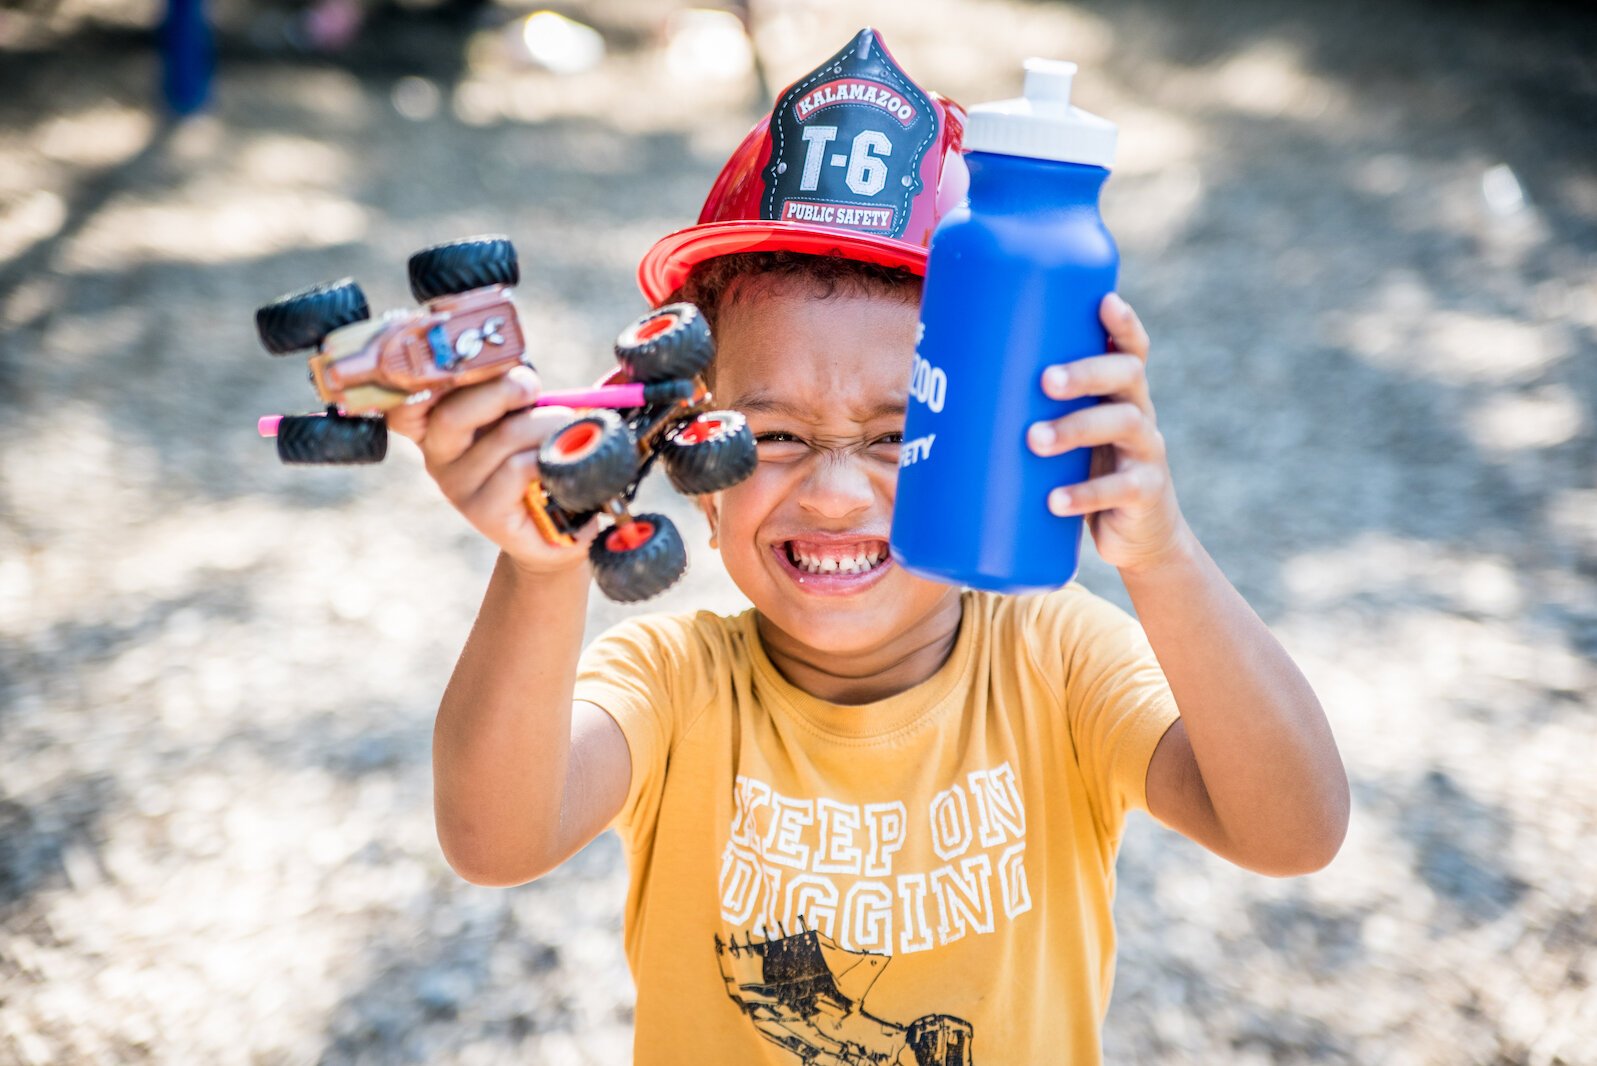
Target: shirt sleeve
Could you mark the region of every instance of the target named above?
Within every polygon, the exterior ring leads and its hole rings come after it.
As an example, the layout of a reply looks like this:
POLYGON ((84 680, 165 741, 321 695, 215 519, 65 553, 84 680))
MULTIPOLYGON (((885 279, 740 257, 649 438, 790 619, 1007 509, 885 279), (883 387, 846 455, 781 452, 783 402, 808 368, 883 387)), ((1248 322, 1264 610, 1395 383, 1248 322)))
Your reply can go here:
POLYGON ((655 824, 671 747, 678 735, 681 704, 692 687, 689 676, 693 668, 691 616, 647 615, 624 620, 600 635, 581 654, 573 698, 596 704, 614 719, 624 735, 630 754, 631 772, 627 798, 612 824, 632 846, 642 830, 655 824))
POLYGON ((1027 626, 1027 637, 1035 659, 1058 688, 1075 755, 1099 824, 1112 837, 1117 837, 1129 809, 1147 811, 1146 777, 1155 748, 1179 715, 1170 687, 1139 622, 1115 605, 1074 584, 1037 599, 1033 624, 1027 626))

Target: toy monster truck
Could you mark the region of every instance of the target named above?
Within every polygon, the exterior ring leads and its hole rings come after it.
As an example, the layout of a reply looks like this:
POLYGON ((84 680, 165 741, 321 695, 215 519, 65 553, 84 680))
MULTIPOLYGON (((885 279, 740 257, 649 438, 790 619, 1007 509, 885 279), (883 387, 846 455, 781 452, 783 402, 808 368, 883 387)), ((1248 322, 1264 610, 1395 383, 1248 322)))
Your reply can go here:
MULTIPOLYGON (((544 393, 536 403, 590 409, 546 439, 539 453, 540 478, 527 488, 528 511, 546 540, 562 545, 601 511, 612 521, 588 550, 596 581, 607 596, 624 603, 648 599, 672 585, 686 569, 686 550, 672 522, 661 514, 632 515, 627 508, 656 457, 662 457, 675 488, 688 495, 720 491, 748 477, 756 463, 754 442, 742 414, 710 409, 711 397, 697 377, 714 355, 707 324, 692 304, 672 304, 646 314, 622 332, 614 347, 619 368, 593 389, 544 393)), ((289 294, 259 309, 256 318, 262 342, 275 355, 310 349, 310 376, 327 412, 301 416, 270 416, 260 421, 261 435, 277 437, 278 455, 286 463, 368 463, 381 461, 386 452, 386 410, 497 376, 526 361, 524 338, 509 290, 520 278, 514 247, 503 237, 477 237, 428 248, 410 257, 410 285, 422 308, 391 311, 373 321, 360 286, 348 279, 289 294)))
POLYGON ((286 463, 367 463, 383 459, 388 436, 381 413, 424 394, 435 394, 502 374, 523 360, 525 346, 509 290, 520 278, 514 247, 504 238, 483 236, 418 251, 409 261, 410 288, 423 308, 391 311, 373 321, 360 285, 347 278, 280 297, 255 313, 261 343, 275 356, 312 349, 309 378, 327 409, 325 415, 283 416, 275 425, 279 457, 286 463))

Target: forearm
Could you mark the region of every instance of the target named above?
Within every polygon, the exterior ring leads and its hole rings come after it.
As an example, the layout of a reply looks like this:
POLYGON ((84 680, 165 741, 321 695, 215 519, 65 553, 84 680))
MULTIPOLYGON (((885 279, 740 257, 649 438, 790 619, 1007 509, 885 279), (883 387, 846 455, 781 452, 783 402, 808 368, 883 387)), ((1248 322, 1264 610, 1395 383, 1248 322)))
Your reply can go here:
POLYGON ((1346 776, 1327 720, 1312 689, 1294 662, 1194 537, 1188 534, 1178 555, 1155 568, 1121 575, 1173 693, 1220 839, 1203 841, 1234 861, 1269 872, 1297 872, 1322 865, 1336 852, 1345 833, 1349 802, 1346 776))
POLYGON ((558 837, 561 805, 569 764, 572 695, 583 634, 589 578, 585 566, 546 575, 528 575, 501 554, 475 623, 440 705, 434 732, 435 816, 440 843, 447 859, 462 876, 483 883, 514 883, 535 877, 558 837))

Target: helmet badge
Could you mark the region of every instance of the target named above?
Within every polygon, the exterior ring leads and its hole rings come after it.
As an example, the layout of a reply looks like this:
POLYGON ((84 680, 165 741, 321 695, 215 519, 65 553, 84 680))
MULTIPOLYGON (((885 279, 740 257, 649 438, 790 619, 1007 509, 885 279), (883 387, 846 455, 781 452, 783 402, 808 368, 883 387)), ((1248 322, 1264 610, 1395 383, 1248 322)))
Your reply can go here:
POLYGON ((908 226, 911 204, 922 187, 920 163, 939 135, 939 120, 929 98, 896 64, 874 29, 863 29, 848 46, 792 86, 778 99, 770 124, 772 146, 770 162, 762 175, 766 191, 761 210, 767 220, 836 227, 899 238, 908 226))

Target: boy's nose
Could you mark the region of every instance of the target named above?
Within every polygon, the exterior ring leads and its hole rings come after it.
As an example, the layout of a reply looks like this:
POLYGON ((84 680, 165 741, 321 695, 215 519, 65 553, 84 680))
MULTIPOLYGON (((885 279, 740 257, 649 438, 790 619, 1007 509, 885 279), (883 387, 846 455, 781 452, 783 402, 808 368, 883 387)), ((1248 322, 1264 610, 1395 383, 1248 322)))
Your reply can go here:
POLYGON ((829 519, 847 518, 870 509, 875 502, 877 490, 863 463, 855 456, 834 454, 819 457, 800 486, 797 503, 807 512, 829 519))

